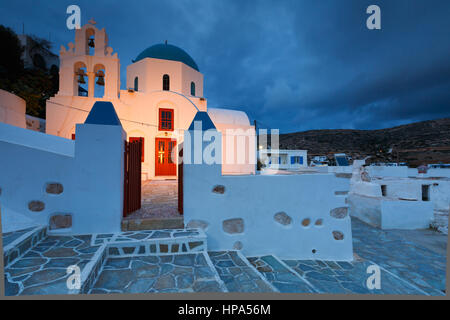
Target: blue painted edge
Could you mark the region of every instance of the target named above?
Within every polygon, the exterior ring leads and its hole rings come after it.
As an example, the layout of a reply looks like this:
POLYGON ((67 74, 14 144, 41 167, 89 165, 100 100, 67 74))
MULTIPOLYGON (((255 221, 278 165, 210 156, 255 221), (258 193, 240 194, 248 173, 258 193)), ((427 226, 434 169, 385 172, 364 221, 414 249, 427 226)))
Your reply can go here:
POLYGON ((200 111, 198 112, 197 112, 193 120, 190 125, 189 129, 187 130, 191 131, 195 130, 194 123, 197 122, 201 122, 202 124, 202 131, 204 131, 212 129, 216 129, 216 128, 211 119, 207 113, 208 112, 200 111))
POLYGON ((85 124, 107 125, 122 126, 119 118, 118 117, 114 107, 112 103, 107 101, 98 101, 94 103, 94 104, 85 122, 85 124))

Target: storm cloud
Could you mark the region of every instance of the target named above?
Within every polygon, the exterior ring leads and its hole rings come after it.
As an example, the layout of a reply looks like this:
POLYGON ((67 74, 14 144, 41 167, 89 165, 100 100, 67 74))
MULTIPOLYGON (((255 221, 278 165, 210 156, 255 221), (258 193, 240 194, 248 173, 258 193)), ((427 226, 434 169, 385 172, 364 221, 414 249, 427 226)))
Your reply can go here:
POLYGON ((166 41, 183 48, 194 58, 205 77, 205 96, 210 107, 223 107, 243 110, 266 127, 277 128, 284 132, 329 128, 377 129, 422 120, 450 117, 450 0, 423 1, 419 0, 323 0, 319 1, 279 0, 182 0, 160 1, 7 1, 1 0, 0 22, 21 34, 24 23, 25 32, 53 40, 55 52, 72 40, 75 34, 66 28, 66 7, 71 4, 80 5, 83 24, 93 17, 100 28, 106 28, 111 45, 121 60, 121 84, 125 88, 126 67, 146 47, 166 41), (366 8, 374 3, 381 8, 382 30, 368 30, 366 26, 366 8))

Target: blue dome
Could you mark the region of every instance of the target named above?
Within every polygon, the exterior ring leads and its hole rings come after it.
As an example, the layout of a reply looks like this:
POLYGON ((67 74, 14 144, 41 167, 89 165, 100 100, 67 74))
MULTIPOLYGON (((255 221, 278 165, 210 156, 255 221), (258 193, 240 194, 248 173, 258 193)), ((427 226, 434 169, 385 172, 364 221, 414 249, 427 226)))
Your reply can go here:
POLYGON ((158 44, 150 47, 141 52, 133 62, 137 62, 143 59, 147 58, 151 58, 167 60, 178 61, 183 63, 198 71, 200 71, 196 63, 189 54, 182 49, 173 45, 167 44, 158 44))

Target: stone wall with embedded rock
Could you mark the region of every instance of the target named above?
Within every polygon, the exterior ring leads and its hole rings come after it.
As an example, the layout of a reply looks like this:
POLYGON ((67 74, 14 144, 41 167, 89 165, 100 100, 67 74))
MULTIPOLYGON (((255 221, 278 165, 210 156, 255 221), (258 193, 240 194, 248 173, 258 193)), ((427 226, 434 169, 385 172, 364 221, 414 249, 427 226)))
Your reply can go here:
MULTIPOLYGON (((259 175, 223 176, 220 164, 184 164, 184 219, 187 226, 203 227, 208 237, 208 250, 216 251, 237 249, 242 251, 246 256, 257 256, 274 254, 283 259, 351 261, 353 257, 351 221, 346 209, 345 198, 340 192, 349 190, 350 179, 339 178, 333 173, 311 173, 296 175, 259 175)), ((194 155, 195 141, 190 146, 190 152, 194 155)), ((203 151, 207 147, 204 142, 201 146, 203 151)))
POLYGON ((126 137, 121 125, 78 124, 76 130, 76 141, 0 123, 0 156, 0 166, 0 180, 3 233, 35 226, 48 226, 50 234, 78 234, 119 232, 123 209, 123 142, 126 137))

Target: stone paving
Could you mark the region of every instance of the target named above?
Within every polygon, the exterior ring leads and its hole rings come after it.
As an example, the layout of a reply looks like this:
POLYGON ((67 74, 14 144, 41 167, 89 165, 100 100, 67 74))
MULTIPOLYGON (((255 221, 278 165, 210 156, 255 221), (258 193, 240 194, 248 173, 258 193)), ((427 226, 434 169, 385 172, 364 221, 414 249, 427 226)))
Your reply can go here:
POLYGON ((404 230, 382 230, 374 228, 364 223, 357 219, 352 219, 352 225, 354 252, 367 261, 375 263, 400 278, 410 283, 427 294, 434 295, 442 295, 446 287, 446 249, 448 237, 440 233, 429 230, 414 230, 410 231, 404 230))
POLYGON ((46 236, 43 227, 2 234, 8 251, 18 250, 20 258, 9 259, 5 271, 5 283, 6 295, 60 294, 79 293, 67 289, 67 266, 77 265, 84 275, 82 292, 100 293, 179 292, 222 291, 239 292, 277 292, 368 294, 411 294, 439 296, 444 294, 446 282, 446 260, 447 236, 432 230, 382 230, 374 228, 356 219, 352 219, 352 226, 355 261, 349 262, 281 260, 274 256, 250 257, 247 262, 240 252, 234 251, 206 253, 206 237, 203 231, 197 229, 151 230, 112 234, 77 236, 46 236), (366 285, 368 276, 367 268, 375 263, 381 268, 381 290, 369 290, 366 285), (192 241, 192 246, 186 254, 181 247, 184 242, 188 247, 192 241), (152 251, 151 245, 156 243, 161 247, 152 251), (110 249, 117 249, 116 255, 110 249))
POLYGON ((96 283, 90 292, 92 294, 125 293, 178 293, 201 292, 226 292, 226 288, 213 269, 208 263, 204 253, 198 253, 196 254, 186 254, 155 256, 124 258, 116 258, 108 259, 96 283))
POLYGON ((272 255, 266 255, 268 256, 256 257, 252 257, 248 258, 249 262, 280 292, 285 293, 314 293, 315 291, 313 287, 299 275, 293 272, 281 261, 272 255))
POLYGON ((126 220, 156 218, 177 218, 180 216, 178 212, 178 180, 149 180, 142 183, 142 206, 141 210, 136 211, 126 218, 126 220))
POLYGON ((26 229, 12 232, 4 233, 2 234, 3 246, 6 247, 13 242, 28 232, 29 232, 36 228, 35 227, 31 227, 26 229))
POLYGON ((175 240, 183 237, 196 238, 199 236, 206 237, 203 231, 199 229, 168 229, 166 230, 156 230, 134 231, 120 233, 114 234, 97 234, 93 235, 92 240, 92 245, 97 245, 127 242, 158 240, 164 239, 165 240, 175 240))
POLYGON ((98 246, 91 246, 91 236, 51 236, 42 241, 30 250, 22 257, 5 268, 5 292, 6 296, 25 295, 50 294, 64 294, 77 293, 68 289, 66 283, 68 277, 67 270, 69 266, 76 265, 82 270, 92 259, 94 255, 100 247, 98 246))
POLYGON ((372 290, 368 289, 366 282, 370 274, 367 274, 367 268, 373 264, 366 261, 348 262, 310 261, 303 261, 287 260, 284 262, 310 283, 317 293, 346 294, 411 294, 420 295, 424 294, 413 286, 389 273, 385 270, 381 270, 381 288, 372 290))
POLYGON ((238 251, 219 251, 217 252, 208 252, 214 266, 220 277, 224 282, 229 292, 278 292, 259 272, 254 269, 238 251))
POLYGON ((139 230, 175 229, 184 227, 184 223, 183 216, 178 213, 178 184, 177 180, 150 180, 142 183, 142 205, 141 209, 124 218, 122 222, 122 231, 139 230))

